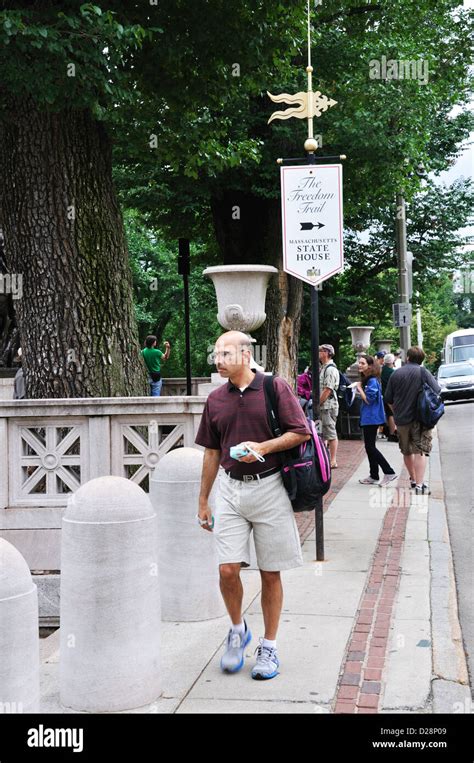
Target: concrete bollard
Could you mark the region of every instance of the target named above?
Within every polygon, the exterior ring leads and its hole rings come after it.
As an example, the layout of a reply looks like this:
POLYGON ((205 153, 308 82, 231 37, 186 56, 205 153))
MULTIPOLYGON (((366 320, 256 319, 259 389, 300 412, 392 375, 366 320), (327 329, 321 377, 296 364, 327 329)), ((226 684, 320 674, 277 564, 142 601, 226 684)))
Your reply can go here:
POLYGON ((0 713, 32 713, 39 712, 39 627, 37 589, 33 582, 27 562, 16 548, 4 539, 0 538, 0 713))
POLYGON ((143 706, 157 699, 161 694, 159 569, 157 555, 157 528, 156 517, 148 497, 140 487, 125 478, 109 476, 94 479, 86 483, 70 499, 63 519, 61 554, 61 582, 60 695, 63 706, 88 712, 114 712, 143 706))
MULTIPOLYGON (((199 527, 196 518, 203 460, 203 452, 195 448, 184 447, 176 449, 168 453, 159 461, 150 480, 150 497, 158 517, 158 528, 162 617, 168 621, 197 621, 222 617, 226 611, 219 587, 218 559, 213 535, 199 527)), ((214 489, 210 497, 210 505, 213 505, 214 489)))

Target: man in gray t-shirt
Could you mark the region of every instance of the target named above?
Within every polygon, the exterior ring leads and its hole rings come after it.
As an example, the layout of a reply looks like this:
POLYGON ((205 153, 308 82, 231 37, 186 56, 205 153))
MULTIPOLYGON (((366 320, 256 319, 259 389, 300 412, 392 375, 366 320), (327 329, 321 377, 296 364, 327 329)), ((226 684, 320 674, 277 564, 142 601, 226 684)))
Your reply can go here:
POLYGON ((426 457, 431 450, 432 434, 433 430, 424 428, 421 423, 416 420, 417 400, 423 381, 430 385, 435 392, 440 393, 440 388, 436 381, 429 371, 420 365, 426 356, 421 348, 414 346, 407 351, 407 364, 396 370, 390 377, 384 397, 385 401, 393 411, 398 434, 400 449, 404 456, 404 461, 410 476, 411 486, 416 488, 417 494, 430 493, 423 481, 426 465, 426 457))

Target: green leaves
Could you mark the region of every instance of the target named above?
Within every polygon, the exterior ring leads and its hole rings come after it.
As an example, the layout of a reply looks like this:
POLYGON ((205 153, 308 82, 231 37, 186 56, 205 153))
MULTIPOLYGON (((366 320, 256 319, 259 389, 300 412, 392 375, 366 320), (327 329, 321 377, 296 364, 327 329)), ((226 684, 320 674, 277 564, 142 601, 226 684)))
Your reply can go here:
MULTIPOLYGON (((232 8, 221 0, 160 2, 156 5, 117 0, 112 3, 13 3, 15 10, 0 11, 0 74, 3 109, 9 94, 32 99, 44 109, 85 108, 104 121, 113 137, 115 173, 122 203, 147 215, 147 226, 168 236, 187 235, 206 243, 209 258, 217 252, 211 209, 224 193, 251 193, 256 200, 279 197, 277 156, 301 156, 308 129, 304 119, 266 123, 274 108, 265 91, 293 93, 306 88, 305 3, 232 1, 232 8), (149 135, 156 135, 156 147, 150 147, 149 135)), ((394 262, 393 203, 396 190, 402 190, 410 203, 409 238, 421 268, 415 275, 426 286, 440 267, 454 267, 456 232, 468 199, 458 194, 458 204, 444 203, 443 193, 431 189, 422 196, 416 168, 421 162, 428 172, 439 172, 447 166, 472 128, 472 119, 462 111, 470 96, 469 53, 472 31, 467 13, 450 0, 353 4, 352 0, 326 0, 314 16, 313 86, 339 102, 336 107, 315 120, 315 132, 323 135, 323 155, 345 153, 344 192, 348 259, 352 267, 323 290, 322 299, 341 337, 350 316, 385 321, 395 287, 394 262), (371 62, 383 59, 401 61, 427 61, 429 76, 425 83, 416 78, 370 78, 371 62), (422 228, 430 202, 439 209, 435 227, 422 228), (354 231, 372 230, 369 242, 360 243, 354 231), (363 300, 365 282, 370 282, 367 305, 363 300), (461 113, 451 117, 453 106, 459 105, 461 113)), ((142 317, 152 313, 149 304, 143 304, 142 317)), ((268 242, 261 241, 261 251, 268 250, 268 242)))
MULTIPOLYGON (((156 333, 161 344, 166 337, 170 339, 172 346, 172 356, 163 369, 167 377, 185 377, 184 356, 185 352, 183 279, 177 273, 177 241, 172 244, 165 243, 162 233, 150 227, 148 220, 136 210, 126 210, 125 221, 135 295, 135 312, 139 327, 141 342, 149 333, 156 333)), ((213 342, 220 331, 216 318, 217 308, 213 284, 202 276, 204 253, 200 247, 192 246, 191 251, 190 299, 192 362, 193 375, 209 376, 212 369, 207 362, 207 345, 213 342)))
POLYGON ((76 10, 58 12, 54 6, 37 10, 26 4, 24 10, 0 12, 0 74, 5 96, 10 92, 18 96, 30 97, 40 105, 58 110, 72 103, 77 108, 92 108, 96 114, 106 115, 108 106, 128 101, 132 91, 127 63, 129 58, 143 43, 147 33, 140 24, 119 22, 112 11, 103 11, 99 5, 85 3, 76 10), (8 54, 1 43, 9 44, 8 54), (71 73, 71 64, 76 68, 71 73))
MULTIPOLYGON (((435 363, 442 345, 442 338, 462 316, 453 293, 452 274, 473 256, 466 250, 469 239, 462 235, 462 229, 469 222, 474 204, 474 186, 470 181, 460 180, 449 186, 428 182, 407 207, 407 243, 414 256, 413 269, 413 303, 421 306, 423 330, 426 334, 425 347, 430 365, 435 363)), ((375 326, 372 336, 376 338, 391 338, 398 344, 398 334, 392 325, 391 305, 398 300, 397 291, 398 275, 394 231, 396 208, 392 203, 379 213, 379 223, 362 237, 348 230, 345 235, 345 255, 348 266, 344 272, 324 284, 321 296, 321 333, 337 343, 341 342, 343 363, 353 362, 347 325, 370 324, 375 326)))

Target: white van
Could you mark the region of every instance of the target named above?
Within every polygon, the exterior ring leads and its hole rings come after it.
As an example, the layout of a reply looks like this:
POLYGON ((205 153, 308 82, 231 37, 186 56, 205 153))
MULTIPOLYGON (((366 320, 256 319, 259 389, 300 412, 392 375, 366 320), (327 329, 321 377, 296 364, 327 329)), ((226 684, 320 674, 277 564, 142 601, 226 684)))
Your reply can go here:
POLYGON ((445 338, 444 345, 442 352, 442 363, 445 364, 469 361, 474 359, 474 328, 468 328, 459 330, 451 333, 445 338))

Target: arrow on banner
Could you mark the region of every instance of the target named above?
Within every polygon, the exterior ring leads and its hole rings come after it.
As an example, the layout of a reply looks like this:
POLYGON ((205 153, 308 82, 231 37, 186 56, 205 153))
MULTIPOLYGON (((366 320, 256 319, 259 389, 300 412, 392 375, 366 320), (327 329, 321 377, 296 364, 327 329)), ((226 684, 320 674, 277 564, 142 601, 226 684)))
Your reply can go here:
POLYGON ((300 226, 301 224, 301 230, 311 230, 314 228, 318 227, 319 229, 326 226, 323 225, 325 224, 319 223, 319 222, 315 224, 311 223, 302 223, 301 221, 300 226))

